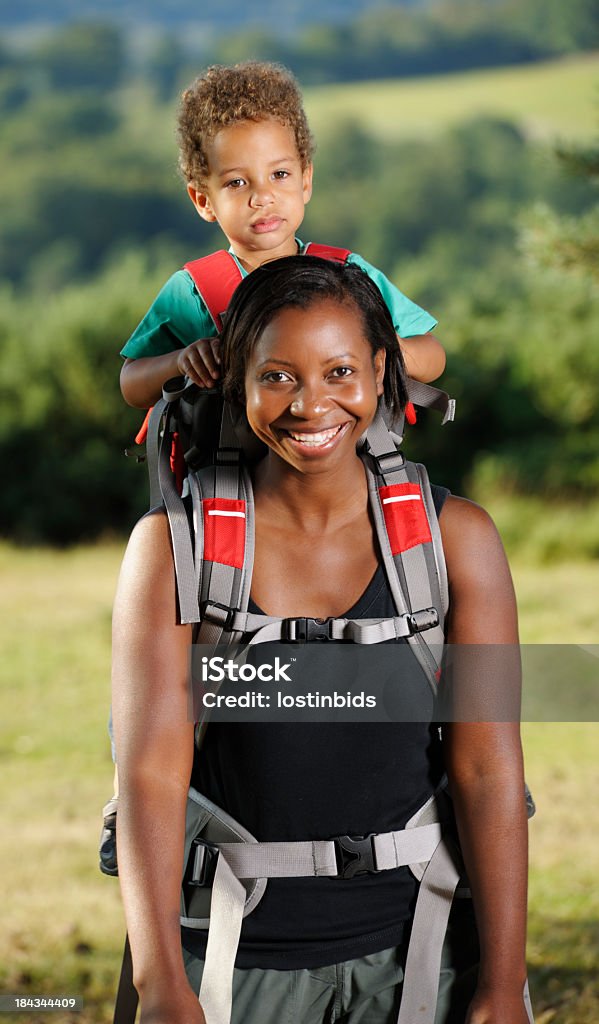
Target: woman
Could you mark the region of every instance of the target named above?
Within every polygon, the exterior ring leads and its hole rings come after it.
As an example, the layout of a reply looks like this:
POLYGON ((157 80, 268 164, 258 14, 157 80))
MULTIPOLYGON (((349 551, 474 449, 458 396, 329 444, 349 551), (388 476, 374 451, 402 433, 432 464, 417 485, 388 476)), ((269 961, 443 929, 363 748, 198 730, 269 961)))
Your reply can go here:
MULTIPOLYGON (((212 724, 194 765, 194 725, 188 721, 188 662, 192 627, 177 624, 174 570, 166 518, 160 510, 145 517, 134 530, 123 564, 115 608, 113 702, 122 791, 118 838, 121 881, 143 1022, 201 1024, 205 1019, 197 997, 204 947, 201 937, 184 933, 182 957, 179 906, 186 796, 190 779, 261 841, 297 840, 400 829, 434 789, 444 766, 449 776, 464 859, 473 893, 481 955, 478 983, 468 1009, 448 1012, 441 999, 436 1020, 482 1024, 530 1024, 524 1002, 527 832, 518 724, 465 721, 444 725, 441 752, 426 723, 212 724)), ((314 259, 287 258, 261 268, 241 283, 230 308, 222 344, 225 393, 244 407, 249 425, 267 452, 254 466, 255 556, 251 595, 254 608, 274 616, 359 617, 393 615, 369 511, 365 469, 356 449, 382 398, 396 411, 406 403, 405 380, 391 320, 376 288, 357 269, 314 259)), ((235 977, 233 1022, 395 1021, 416 885, 406 867, 346 880, 314 878, 272 879, 260 906, 244 921, 235 977)), ((516 645, 517 622, 511 577, 496 530, 483 509, 436 488, 435 497, 447 565, 451 599, 445 639, 452 645, 516 645)))

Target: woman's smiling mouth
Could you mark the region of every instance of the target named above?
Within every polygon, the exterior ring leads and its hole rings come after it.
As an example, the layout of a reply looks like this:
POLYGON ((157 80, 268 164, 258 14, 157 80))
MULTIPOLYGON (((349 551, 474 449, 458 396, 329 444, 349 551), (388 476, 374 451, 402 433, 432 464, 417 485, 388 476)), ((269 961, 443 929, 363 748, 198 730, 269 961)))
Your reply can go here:
POLYGON ((292 430, 288 429, 284 431, 294 444, 306 448, 317 449, 321 449, 329 445, 338 438, 345 429, 349 426, 349 422, 318 431, 303 432, 298 430, 292 430))

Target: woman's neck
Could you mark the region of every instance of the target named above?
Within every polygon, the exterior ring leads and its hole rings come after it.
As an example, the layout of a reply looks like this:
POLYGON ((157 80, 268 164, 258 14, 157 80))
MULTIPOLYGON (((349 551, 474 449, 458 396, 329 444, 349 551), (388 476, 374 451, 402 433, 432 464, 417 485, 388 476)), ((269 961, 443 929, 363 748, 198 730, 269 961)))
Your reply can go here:
POLYGON ((334 529, 363 512, 367 505, 367 485, 364 467, 357 455, 355 460, 329 472, 314 474, 299 473, 276 456, 270 454, 256 466, 254 485, 256 502, 264 511, 268 510, 274 518, 281 519, 305 533, 318 532, 334 529))
POLYGON ((265 613, 284 617, 306 615, 321 618, 341 615, 359 599, 376 571, 378 557, 368 505, 368 488, 364 466, 357 457, 326 473, 299 473, 286 464, 277 465, 277 456, 268 457, 257 467, 255 493, 255 557, 251 591, 253 599, 265 613))

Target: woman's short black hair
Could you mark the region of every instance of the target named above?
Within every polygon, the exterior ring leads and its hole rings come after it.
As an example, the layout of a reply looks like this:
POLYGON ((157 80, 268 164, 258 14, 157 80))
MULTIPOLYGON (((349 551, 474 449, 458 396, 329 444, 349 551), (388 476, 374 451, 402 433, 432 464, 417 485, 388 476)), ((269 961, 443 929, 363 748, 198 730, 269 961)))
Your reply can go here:
POLYGON ((382 348, 386 354, 386 367, 384 385, 384 399, 394 418, 402 412, 407 400, 406 378, 402 355, 391 316, 378 288, 363 270, 356 265, 308 256, 290 256, 268 262, 248 275, 237 287, 227 311, 222 339, 223 386, 226 399, 244 405, 246 366, 256 344, 268 325, 281 310, 291 307, 307 309, 316 302, 329 299, 354 308, 361 318, 365 338, 371 346, 373 357, 382 348))

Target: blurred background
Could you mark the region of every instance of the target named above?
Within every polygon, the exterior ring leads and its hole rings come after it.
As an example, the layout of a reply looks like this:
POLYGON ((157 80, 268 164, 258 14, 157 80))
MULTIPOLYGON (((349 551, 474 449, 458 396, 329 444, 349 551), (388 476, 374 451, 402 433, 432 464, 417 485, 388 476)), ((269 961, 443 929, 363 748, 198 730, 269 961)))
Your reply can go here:
MULTIPOLYGON (((436 315, 449 360, 442 384, 458 400, 457 422, 442 429, 423 415, 408 441, 409 455, 427 463, 433 479, 486 504, 498 522, 512 561, 525 643, 596 645, 599 542, 599 0, 396 0, 383 6, 368 0, 267 0, 235 6, 204 0, 197 12, 181 0, 0 1, 0 466, 2 717, 0 744, 6 828, 1 839, 4 934, 0 941, 1 990, 84 994, 86 1022, 109 1021, 122 928, 117 884, 94 869, 101 806, 111 792, 110 756, 104 728, 108 705, 110 607, 125 537, 148 501, 144 468, 124 457, 141 417, 123 404, 118 385, 119 350, 172 270, 222 245, 225 238, 195 215, 178 174, 175 123, 178 94, 207 64, 256 58, 283 61, 299 77, 317 144, 314 191, 300 237, 350 247, 384 270, 405 293, 436 315)), ((529 779, 541 809, 532 827, 531 968, 540 1024, 595 1024, 599 1020, 597 855, 589 837, 599 826, 597 726, 536 724, 525 727, 529 779)))

